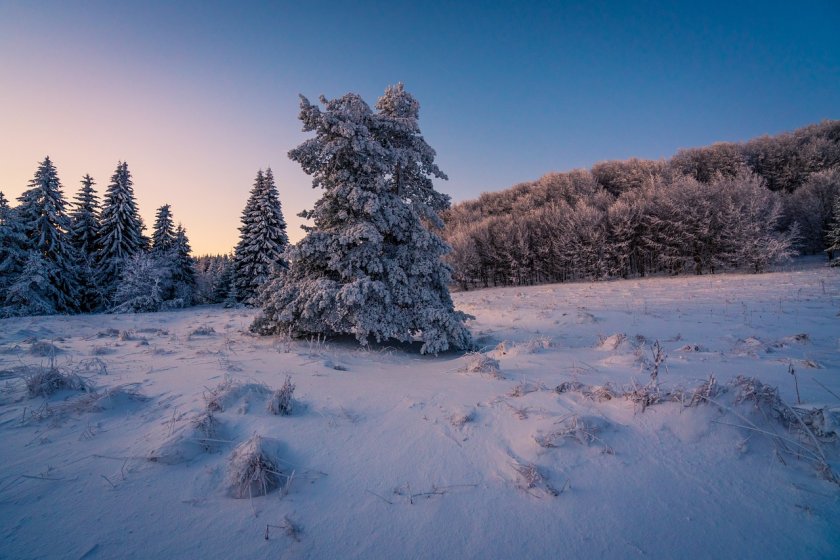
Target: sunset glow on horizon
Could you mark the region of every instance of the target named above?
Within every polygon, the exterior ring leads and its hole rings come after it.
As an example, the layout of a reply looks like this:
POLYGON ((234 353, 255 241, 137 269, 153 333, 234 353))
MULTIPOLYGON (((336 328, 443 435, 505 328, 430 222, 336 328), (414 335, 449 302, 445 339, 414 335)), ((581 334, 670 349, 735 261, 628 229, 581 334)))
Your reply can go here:
POLYGON ((195 255, 230 252, 237 242, 240 216, 258 169, 273 168, 291 241, 303 237, 297 213, 310 207, 320 194, 286 153, 306 138, 297 119, 300 92, 313 101, 355 90, 372 105, 388 85, 402 81, 421 103, 420 125, 450 180, 435 185, 458 201, 538 177, 547 172, 589 166, 602 159, 669 157, 679 148, 746 139, 840 116, 840 41, 836 32, 840 9, 835 2, 818 3, 806 9, 779 4, 758 17, 748 7, 674 8, 664 3, 658 12, 625 6, 602 11, 585 4, 564 6, 500 3, 474 9, 465 4, 448 8, 376 3, 315 8, 297 5, 204 3, 0 2, 0 189, 13 205, 47 154, 57 166, 67 200, 72 201, 84 173, 92 175, 101 198, 119 160, 128 162, 141 214, 150 229, 158 206, 171 204, 176 222, 185 224, 195 255))

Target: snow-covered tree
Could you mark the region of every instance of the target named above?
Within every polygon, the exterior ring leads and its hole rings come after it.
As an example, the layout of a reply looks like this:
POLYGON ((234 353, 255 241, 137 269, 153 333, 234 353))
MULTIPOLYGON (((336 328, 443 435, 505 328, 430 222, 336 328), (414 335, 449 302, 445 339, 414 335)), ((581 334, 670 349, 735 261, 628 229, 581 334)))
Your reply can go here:
POLYGON ((233 266, 237 301, 250 305, 254 305, 257 292, 277 269, 286 267, 283 254, 288 244, 285 221, 282 212, 279 197, 272 172, 270 168, 264 173, 259 171, 242 215, 240 231, 240 240, 236 247, 233 266))
POLYGON ((840 251, 840 193, 838 193, 834 200, 833 211, 834 216, 827 229, 826 236, 826 251, 832 266, 840 266, 840 259, 833 260, 834 254, 840 251))
POLYGON ((125 260, 143 251, 146 244, 142 231, 143 227, 135 200, 131 176, 126 163, 120 161, 105 193, 100 223, 101 223, 97 261, 99 284, 106 293, 112 294, 120 277, 121 269, 125 260))
MULTIPOLYGON (((16 209, 10 207, 4 195, 0 191, 0 294, 5 294, 8 286, 12 284, 23 269, 28 259, 28 242, 18 219, 16 209)), ((3 299, 0 295, 0 306, 3 306, 3 299)))
POLYGON ((99 229, 99 199, 93 187, 95 183, 91 175, 85 175, 81 181, 81 187, 74 200, 74 207, 70 214, 71 225, 70 230, 70 242, 80 254, 91 258, 95 255, 99 229))
POLYGON ((74 199, 74 207, 70 214, 70 223, 69 240, 76 252, 79 262, 79 306, 81 311, 91 311, 97 308, 101 301, 101 295, 97 287, 95 266, 97 245, 99 233, 99 199, 93 187, 95 183, 92 177, 87 174, 81 180, 81 187, 74 199))
POLYGON ((172 256, 171 265, 171 278, 174 288, 174 297, 179 301, 181 305, 191 305, 196 287, 195 261, 191 254, 191 247, 184 227, 179 223, 175 231, 175 238, 174 245, 171 251, 172 256))
POLYGON ((159 261, 147 253, 138 252, 126 259, 121 269, 121 275, 116 287, 112 306, 109 311, 113 313, 134 313, 159 311, 165 307, 162 280, 167 276, 167 272, 161 270, 159 261))
POLYGON ((434 163, 434 152, 421 136, 418 124, 419 103, 399 85, 388 88, 374 113, 359 95, 351 93, 330 101, 322 97, 323 111, 302 97, 300 118, 305 131, 316 135, 288 153, 325 193, 312 210, 301 214, 315 222, 303 240, 290 250, 289 270, 275 278, 262 292, 263 310, 252 326, 253 331, 266 334, 290 331, 296 333, 352 334, 364 345, 369 339, 411 341, 417 337, 424 342, 421 351, 435 353, 452 348, 468 348, 472 339, 464 323, 468 316, 454 309, 447 287, 451 271, 440 259, 449 248, 431 228, 441 225, 438 213, 449 206, 449 198, 433 190, 431 177, 445 177, 434 163))
POLYGON ((79 283, 78 278, 77 255, 69 241, 70 220, 66 212, 66 204, 56 167, 47 156, 39 165, 33 178, 29 183, 29 187, 18 199, 20 203, 16 209, 17 219, 30 250, 38 253, 43 259, 45 270, 51 284, 55 287, 55 291, 51 293, 55 300, 51 302, 56 312, 61 313, 73 312, 78 310, 79 283))
POLYGON ((6 289, 4 299, 0 304, 0 316, 18 316, 55 314, 59 311, 56 307, 56 302, 62 301, 63 296, 55 282, 54 268, 40 252, 32 250, 28 253, 25 263, 21 271, 6 289))
POLYGON ((152 234, 151 243, 151 251, 153 255, 159 256, 167 254, 172 251, 175 245, 175 228, 170 205, 166 204, 157 209, 156 218, 152 234))

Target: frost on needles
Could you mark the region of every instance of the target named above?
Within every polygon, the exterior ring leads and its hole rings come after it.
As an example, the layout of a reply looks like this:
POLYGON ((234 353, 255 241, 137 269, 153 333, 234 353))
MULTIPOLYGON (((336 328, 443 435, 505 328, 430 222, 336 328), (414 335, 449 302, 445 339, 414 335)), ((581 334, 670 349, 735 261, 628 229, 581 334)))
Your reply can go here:
POLYGON ((400 84, 388 88, 373 111, 359 95, 350 93, 333 100, 321 99, 323 110, 302 97, 300 117, 304 131, 316 135, 288 153, 313 179, 313 186, 325 190, 313 209, 300 215, 315 222, 304 239, 288 251, 289 268, 275 276, 261 291, 263 309, 251 328, 260 334, 353 334, 360 343, 393 339, 406 342, 421 339, 423 353, 437 353, 452 348, 468 348, 472 338, 464 323, 470 316, 455 310, 447 287, 452 272, 440 258, 450 250, 435 231, 443 225, 438 214, 449 207, 449 197, 433 189, 432 177, 447 178, 434 163, 435 152, 423 139, 418 124, 419 104, 400 84))

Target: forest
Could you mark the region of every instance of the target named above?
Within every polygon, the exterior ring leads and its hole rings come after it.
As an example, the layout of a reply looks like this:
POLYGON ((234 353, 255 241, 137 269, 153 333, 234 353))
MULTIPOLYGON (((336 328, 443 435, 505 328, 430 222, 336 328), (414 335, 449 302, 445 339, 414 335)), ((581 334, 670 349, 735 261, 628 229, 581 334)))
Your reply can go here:
POLYGON ((744 143, 718 143, 705 147, 680 150, 668 160, 603 161, 588 169, 548 174, 533 182, 523 183, 503 191, 482 194, 478 199, 456 204, 444 214, 444 237, 454 250, 447 257, 453 269, 453 281, 462 289, 480 287, 636 277, 654 274, 700 274, 736 270, 762 272, 771 264, 797 254, 827 253, 829 261, 838 248, 837 218, 840 189, 840 120, 824 122, 779 135, 759 137, 744 143))

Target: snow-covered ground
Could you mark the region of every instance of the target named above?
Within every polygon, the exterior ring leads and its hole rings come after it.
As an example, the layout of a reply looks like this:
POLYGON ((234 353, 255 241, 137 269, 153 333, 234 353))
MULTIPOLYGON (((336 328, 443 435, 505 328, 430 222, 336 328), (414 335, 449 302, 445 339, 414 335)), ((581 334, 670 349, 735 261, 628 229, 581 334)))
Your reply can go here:
POLYGON ((361 349, 351 341, 290 341, 247 334, 253 312, 206 307, 168 313, 11 319, 0 322, 0 558, 840 558, 840 485, 827 479, 840 471, 840 275, 816 263, 790 271, 769 274, 664 278, 485 290, 454 294, 457 307, 477 317, 469 324, 485 355, 422 356, 406 348, 361 349), (48 371, 51 363, 61 372, 80 375, 96 392, 62 390, 49 397, 28 398, 22 376, 48 371), (263 475, 280 487, 260 497, 258 485, 231 486, 234 461, 259 442, 265 450, 263 475), (288 375, 296 386, 291 416, 273 415, 266 408, 288 375), (658 368, 659 392, 649 386, 657 340, 667 356, 658 368))

